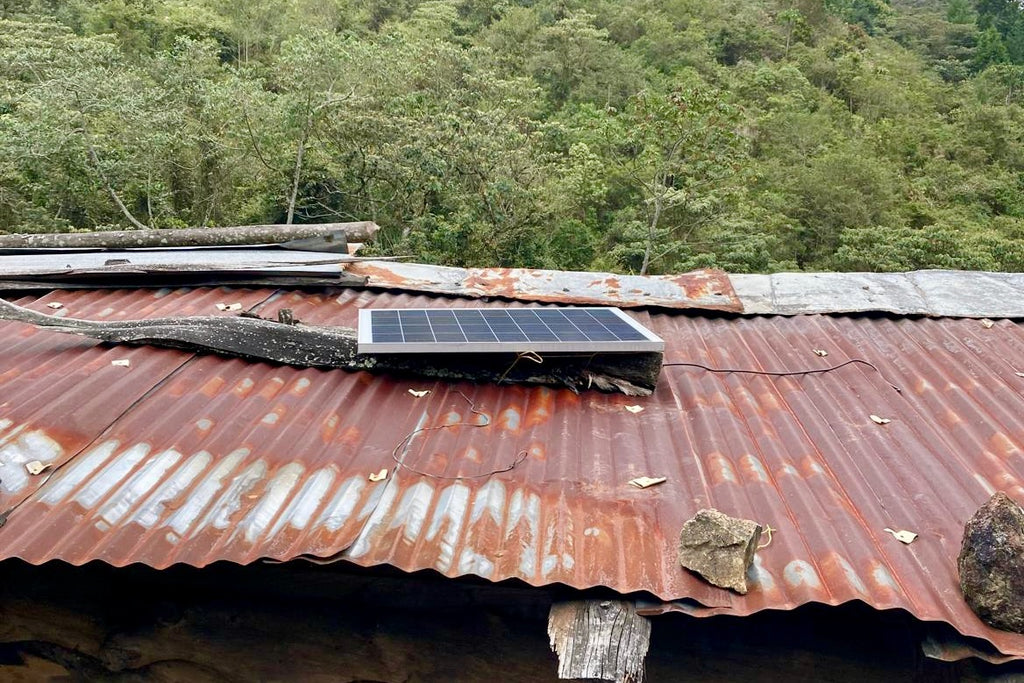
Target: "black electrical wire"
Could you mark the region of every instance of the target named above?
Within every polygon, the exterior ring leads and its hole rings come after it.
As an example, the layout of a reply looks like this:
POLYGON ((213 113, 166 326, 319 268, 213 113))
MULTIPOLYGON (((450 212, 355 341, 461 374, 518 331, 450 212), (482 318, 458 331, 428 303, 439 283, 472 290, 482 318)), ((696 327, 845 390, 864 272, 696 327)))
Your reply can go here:
POLYGON ((714 373, 731 374, 747 374, 776 377, 799 376, 813 374, 821 374, 831 372, 852 364, 862 364, 868 366, 881 376, 883 380, 898 393, 903 393, 900 388, 888 380, 874 364, 866 360, 860 359, 852 359, 830 367, 789 371, 771 371, 748 369, 726 368, 718 368, 694 362, 677 362, 663 363, 662 367, 693 367, 714 373))

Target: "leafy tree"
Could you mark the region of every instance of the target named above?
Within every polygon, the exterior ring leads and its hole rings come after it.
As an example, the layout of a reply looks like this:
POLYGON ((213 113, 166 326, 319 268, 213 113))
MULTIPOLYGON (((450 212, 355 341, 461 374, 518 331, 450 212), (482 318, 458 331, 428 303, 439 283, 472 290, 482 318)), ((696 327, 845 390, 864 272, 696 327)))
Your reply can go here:
POLYGON ((794 42, 805 42, 809 40, 810 36, 806 20, 801 12, 795 8, 791 8, 779 13, 778 18, 779 23, 784 27, 785 35, 785 55, 788 57, 791 44, 794 42))
POLYGON ((1006 226, 1008 234, 993 230, 986 230, 977 224, 958 217, 954 220, 918 228, 888 226, 849 231, 845 233, 836 255, 837 264, 844 269, 868 271, 903 271, 935 268, 996 271, 1001 270, 1020 270, 1024 265, 1024 250, 1019 239, 1022 223, 1006 226))
POLYGON ((875 159, 865 150, 852 146, 843 150, 830 151, 811 161, 807 167, 795 171, 789 181, 788 194, 794 202, 788 213, 800 223, 791 238, 798 241, 792 248, 800 265, 827 264, 829 254, 836 250, 844 231, 888 224, 889 213, 896 203, 893 189, 895 176, 890 168, 875 159))
POLYGON ((975 14, 969 0, 949 0, 947 7, 946 17, 949 22, 956 24, 972 24, 975 20, 975 14))
POLYGON ((860 25, 870 34, 875 33, 892 13, 891 8, 886 0, 825 0, 825 4, 828 9, 850 23, 860 25))
POLYGON ((1002 36, 1006 36, 1020 18, 1021 8, 1017 0, 975 0, 975 8, 977 12, 976 22, 981 29, 994 28, 1002 36))
POLYGON ((1008 107, 1014 104, 1024 104, 1024 66, 1013 64, 997 64, 991 66, 979 75, 974 84, 980 99, 985 102, 997 102, 1001 100, 1004 105, 1008 107))
POLYGON ((612 112, 605 127, 606 149, 616 164, 622 181, 628 183, 641 201, 643 237, 634 229, 628 240, 642 243, 642 257, 635 267, 644 275, 654 262, 684 250, 686 239, 716 214, 720 204, 733 190, 728 182, 735 176, 735 164, 742 155, 743 141, 735 132, 739 112, 721 98, 720 93, 699 82, 664 93, 645 91, 633 97, 623 113, 612 112))
POLYGON ((977 47, 974 54, 973 65, 975 71, 980 71, 991 65, 1007 63, 1009 59, 1009 54, 1001 36, 994 27, 990 26, 980 34, 977 47))
POLYGON ((1004 40, 1006 46, 1008 59, 1013 63, 1019 65, 1024 65, 1024 13, 1021 13, 1006 33, 1004 40))
POLYGON ((572 100, 617 106, 636 91, 638 76, 642 76, 642 69, 631 55, 623 52, 608 40, 608 31, 594 25, 595 16, 583 11, 576 11, 550 25, 540 28, 536 36, 536 51, 528 63, 531 74, 548 91, 548 100, 555 109, 572 100))
MULTIPOLYGON (((20 177, 32 181, 41 173, 53 173, 72 192, 63 198, 53 197, 47 203, 57 202, 56 215, 91 211, 99 224, 111 218, 97 206, 95 193, 101 193, 122 216, 138 228, 144 225, 133 215, 139 203, 121 198, 121 188, 131 184, 131 173, 158 154, 163 143, 161 131, 166 129, 166 116, 159 104, 162 95, 149 87, 140 71, 123 62, 115 47, 103 40, 76 37, 49 25, 11 27, 20 30, 7 45, 15 72, 20 72, 17 98, 11 101, 9 114, 5 116, 7 150, 20 168, 20 177), (36 41, 39 30, 50 33, 51 45, 41 49, 36 41)), ((22 192, 33 186, 23 185, 22 192)))

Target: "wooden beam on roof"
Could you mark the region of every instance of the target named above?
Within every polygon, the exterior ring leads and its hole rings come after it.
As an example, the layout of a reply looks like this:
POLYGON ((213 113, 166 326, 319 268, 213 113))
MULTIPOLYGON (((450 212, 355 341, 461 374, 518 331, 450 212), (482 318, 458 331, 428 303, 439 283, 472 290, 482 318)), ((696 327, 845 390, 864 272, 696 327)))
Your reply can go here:
POLYGON ((285 245, 295 242, 297 248, 305 250, 336 250, 345 251, 347 242, 363 242, 371 240, 379 228, 374 222, 358 222, 299 225, 262 225, 173 229, 0 235, 0 249, 111 249, 236 246, 241 245, 285 245))
POLYGON ((610 600, 583 600, 553 603, 549 616, 548 629, 551 648, 559 657, 558 677, 563 680, 588 681, 612 681, 616 683, 641 683, 644 679, 644 661, 648 650, 651 631, 650 620, 637 614, 634 602, 610 600))
POLYGON ((484 382, 549 385, 578 391, 590 388, 636 396, 646 396, 652 393, 661 370, 662 356, 661 352, 553 355, 542 359, 543 363, 522 359, 523 354, 508 353, 482 354, 447 353, 403 354, 358 354, 357 331, 350 328, 306 325, 298 321, 288 324, 247 313, 236 316, 189 316, 120 321, 97 321, 47 315, 0 299, 0 319, 32 324, 45 329, 98 339, 109 343, 166 347, 306 367, 333 368, 454 381, 461 380, 484 382))

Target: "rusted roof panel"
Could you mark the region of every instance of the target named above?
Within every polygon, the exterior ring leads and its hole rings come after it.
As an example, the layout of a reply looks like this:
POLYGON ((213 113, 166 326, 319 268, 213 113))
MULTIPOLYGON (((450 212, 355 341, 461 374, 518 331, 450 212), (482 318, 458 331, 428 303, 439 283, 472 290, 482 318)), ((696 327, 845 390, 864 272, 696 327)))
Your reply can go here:
MULTIPOLYGON (((649 592, 664 601, 695 599, 710 613, 745 614, 815 602, 835 604, 859 599, 880 609, 904 608, 922 620, 947 621, 964 634, 987 639, 1007 655, 1024 656, 1024 637, 988 629, 968 609, 959 593, 955 565, 964 521, 997 489, 1024 501, 1024 378, 1024 328, 1013 322, 820 316, 727 318, 631 313, 666 340, 666 362, 699 362, 721 368, 788 370, 821 368, 862 357, 881 371, 859 364, 818 375, 787 377, 711 373, 695 367, 667 367, 651 398, 489 385, 420 383, 366 374, 281 367, 150 348, 124 349, 5 322, 0 330, 0 510, 10 513, 0 533, 0 554, 38 563, 57 558, 78 564, 99 558, 117 566, 141 561, 154 567, 307 556, 461 575, 649 592), (709 506, 774 527, 771 543, 757 553, 752 591, 744 597, 713 588, 677 567, 674 546, 679 527, 698 509, 709 506), (393 466, 392 454, 430 477, 399 469, 379 483, 367 475, 393 466), (668 477, 662 485, 639 490, 626 482, 640 475, 668 477), (916 531, 920 538, 904 546, 883 529, 916 531), (525 452, 523 462, 491 477, 452 479, 506 468, 525 452), (23 466, 34 459, 51 467, 31 476, 23 466), (454 425, 422 432, 401 446, 413 429, 454 425), (129 369, 109 365, 119 357, 132 360, 129 369), (870 421, 872 413, 893 420, 883 426, 870 421)), ((479 301, 347 290, 314 293, 199 289, 166 291, 59 292, 16 301, 45 312, 51 300, 75 317, 121 318, 216 312, 215 302, 237 302, 271 316, 284 306, 311 324, 354 325, 359 307, 479 306, 479 301)))
POLYGON ((703 270, 677 275, 653 276, 618 275, 609 273, 577 272, 506 268, 458 268, 382 261, 347 264, 345 270, 351 275, 367 278, 366 286, 404 291, 479 297, 498 297, 523 301, 616 306, 621 307, 654 307, 680 309, 692 308, 736 312, 742 312, 742 306, 734 293, 728 276, 723 271, 703 270))

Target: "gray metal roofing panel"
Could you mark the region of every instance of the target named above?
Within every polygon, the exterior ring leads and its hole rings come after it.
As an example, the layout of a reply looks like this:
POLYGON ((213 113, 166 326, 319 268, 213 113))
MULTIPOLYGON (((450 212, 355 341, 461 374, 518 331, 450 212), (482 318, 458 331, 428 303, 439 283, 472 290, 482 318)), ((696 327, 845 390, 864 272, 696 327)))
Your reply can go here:
POLYGON ((981 318, 1024 318, 1024 274, 934 270, 903 273, 779 273, 767 275, 729 275, 745 314, 763 315, 834 314, 864 312, 882 312, 900 315, 918 315, 981 318))
POLYGON ((930 315, 958 317, 1024 317, 1024 273, 973 272, 942 270, 908 272, 907 277, 923 294, 927 302, 930 315))

